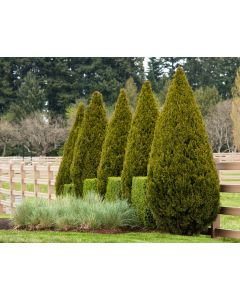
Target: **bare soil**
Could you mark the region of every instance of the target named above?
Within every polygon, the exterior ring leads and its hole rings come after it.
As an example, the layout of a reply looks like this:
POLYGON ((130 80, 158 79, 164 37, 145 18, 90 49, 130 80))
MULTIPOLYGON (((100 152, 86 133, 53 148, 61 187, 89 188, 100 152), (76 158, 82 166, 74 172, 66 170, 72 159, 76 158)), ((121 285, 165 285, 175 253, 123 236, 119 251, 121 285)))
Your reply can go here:
POLYGON ((12 219, 2 218, 4 219, 0 218, 0 230, 1 230, 13 229, 14 225, 13 227, 12 219))

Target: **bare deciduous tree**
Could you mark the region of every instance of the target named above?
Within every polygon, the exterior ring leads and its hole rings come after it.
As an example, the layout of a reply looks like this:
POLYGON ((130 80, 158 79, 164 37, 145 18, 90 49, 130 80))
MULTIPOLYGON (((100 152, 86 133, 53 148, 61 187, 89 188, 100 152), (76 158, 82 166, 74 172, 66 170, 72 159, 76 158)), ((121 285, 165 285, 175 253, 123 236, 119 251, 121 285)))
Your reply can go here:
POLYGON ((15 126, 8 121, 3 119, 1 119, 0 122, 0 146, 2 149, 2 156, 5 156, 7 146, 9 145, 12 146, 16 145, 18 140, 18 132, 16 126, 15 126))
POLYGON ((232 101, 230 100, 220 102, 213 107, 212 107, 209 113, 206 118, 206 127, 211 144, 214 152, 229 152, 233 150, 233 143, 232 126, 231 113, 232 101))
POLYGON ((238 69, 237 72, 233 89, 232 90, 233 97, 232 108, 231 116, 233 123, 233 136, 235 148, 235 150, 239 151, 240 149, 240 69, 238 69))
POLYGON ((19 141, 28 151, 38 155, 46 155, 51 151, 57 148, 59 144, 63 144, 66 139, 68 133, 68 129, 65 125, 64 121, 61 119, 50 119, 46 114, 40 113, 34 113, 25 119, 21 121, 19 129, 20 135, 20 139, 19 141))

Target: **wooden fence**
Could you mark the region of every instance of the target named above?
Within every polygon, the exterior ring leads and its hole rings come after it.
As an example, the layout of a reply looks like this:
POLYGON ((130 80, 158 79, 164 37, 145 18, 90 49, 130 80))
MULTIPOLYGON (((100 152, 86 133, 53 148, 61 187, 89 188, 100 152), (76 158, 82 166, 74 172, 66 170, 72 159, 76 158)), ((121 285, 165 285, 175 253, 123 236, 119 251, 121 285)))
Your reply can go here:
POLYGON ((230 152, 228 153, 213 153, 213 154, 215 161, 222 162, 226 161, 227 162, 237 161, 240 162, 240 153, 236 152, 230 152))
MULTIPOLYGON (((240 182, 237 180, 240 180, 240 162, 235 162, 221 162, 215 163, 219 174, 220 180, 220 192, 236 193, 240 193, 240 182), (224 180, 230 180, 225 182, 224 180)), ((220 222, 220 215, 240 216, 240 207, 221 207, 218 215, 216 219, 213 223, 211 227, 211 236, 214 238, 219 237, 240 238, 240 231, 234 230, 222 229, 220 222)))
POLYGON ((23 161, 21 162, 11 161, 8 163, 4 162, 0 162, 0 213, 12 213, 16 206, 17 202, 19 202, 23 199, 27 197, 38 197, 48 199, 49 201, 55 198, 55 192, 54 188, 56 175, 58 171, 59 165, 51 163, 45 163, 33 162, 32 164, 28 164, 23 161))
MULTIPOLYGON (((55 198, 55 191, 54 187, 55 183, 55 179, 58 171, 61 158, 55 158, 40 157, 30 162, 27 160, 22 161, 21 159, 17 158, 10 161, 6 159, 0 159, 0 213, 12 213, 15 208, 17 203, 28 197, 39 197, 47 199, 50 201, 55 198)), ((240 193, 240 155, 233 157, 231 161, 225 161, 226 157, 224 156, 214 154, 214 157, 220 180, 220 188, 221 192, 240 193)), ((240 231, 221 229, 220 218, 221 214, 225 215, 240 216, 240 207, 236 208, 230 207, 221 207, 219 215, 211 227, 211 234, 213 238, 218 237, 223 237, 240 238, 240 231)))
POLYGON ((51 157, 44 156, 32 157, 25 157, 17 156, 14 156, 10 157, 0 157, 0 164, 2 163, 9 164, 11 160, 13 164, 19 164, 22 162, 26 163, 24 164, 29 164, 38 163, 42 165, 46 165, 49 163, 53 164, 54 165, 59 165, 62 159, 62 157, 61 156, 51 157))
MULTIPOLYGON (((62 159, 62 157, 61 156, 51 157, 44 156, 32 157, 24 157, 18 156, 12 157, 14 156, 10 157, 0 157, 0 162, 3 163, 9 163, 9 161, 11 161, 15 163, 20 163, 23 161, 27 164, 32 164, 30 163, 36 162, 42 164, 46 164, 50 162, 51 163, 55 165, 59 165, 62 159)), ((219 162, 228 161, 239 161, 240 163, 240 153, 236 152, 233 152, 229 153, 213 153, 213 156, 215 160, 219 162)))

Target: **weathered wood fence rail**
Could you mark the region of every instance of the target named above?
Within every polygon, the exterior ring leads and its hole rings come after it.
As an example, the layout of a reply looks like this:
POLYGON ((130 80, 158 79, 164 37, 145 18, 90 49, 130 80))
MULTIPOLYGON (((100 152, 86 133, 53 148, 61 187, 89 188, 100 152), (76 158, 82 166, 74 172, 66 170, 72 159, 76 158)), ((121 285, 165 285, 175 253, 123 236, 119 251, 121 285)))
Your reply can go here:
POLYGON ((44 164, 50 163, 54 165, 59 165, 62 159, 62 157, 61 156, 51 157, 44 156, 32 157, 24 157, 24 158, 20 156, 14 156, 10 157, 0 157, 0 163, 1 163, 9 164, 11 160, 13 164, 21 164, 19 163, 23 162, 26 164, 31 164, 35 162, 35 163, 44 164))
MULTIPOLYGON (((233 162, 217 162, 216 165, 220 179, 220 192, 236 193, 240 193, 240 182, 238 182, 239 178, 240 170, 240 162, 235 162, 231 161, 233 162), (223 177, 222 174, 223 171, 226 171, 233 173, 233 176, 227 176, 223 177), (227 178, 230 182, 226 184, 222 178, 227 178), (236 175, 232 172, 239 172, 236 175), (235 183, 231 181, 236 180, 235 183)), ((220 237, 236 238, 240 238, 240 231, 234 230, 222 229, 221 227, 220 216, 223 215, 240 216, 240 207, 221 207, 218 215, 215 221, 212 225, 211 230, 211 235, 213 238, 220 237)))
POLYGON ((10 163, 5 163, 0 162, 0 212, 6 212, 11 213, 14 209, 16 207, 16 203, 27 197, 39 197, 51 200, 55 198, 55 193, 54 188, 56 175, 58 171, 59 165, 47 162, 46 164, 35 162, 29 165, 24 162, 17 163, 13 161, 8 162, 10 163))

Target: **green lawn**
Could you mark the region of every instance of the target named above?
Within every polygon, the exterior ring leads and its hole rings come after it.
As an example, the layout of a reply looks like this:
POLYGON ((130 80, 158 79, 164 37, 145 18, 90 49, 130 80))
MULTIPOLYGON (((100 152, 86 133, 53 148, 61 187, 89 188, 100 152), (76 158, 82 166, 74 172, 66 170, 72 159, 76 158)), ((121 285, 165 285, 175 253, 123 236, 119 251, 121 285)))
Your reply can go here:
MULTIPOLYGON (((225 229, 240 230, 240 217, 232 216, 221 215, 220 218, 220 220, 221 228, 225 229)), ((222 206, 231 207, 240 207, 240 194, 238 193, 221 193, 221 204, 222 206)))
MULTIPOLYGON (((34 185, 32 183, 28 183, 27 185, 26 183, 26 190, 32 192, 34 191, 34 185)), ((47 193, 48 191, 48 186, 46 185, 40 185, 40 192, 43 193, 47 193)), ((21 189, 21 183, 15 183, 15 187, 16 191, 20 191, 21 189)), ((2 185, 3 188, 5 189, 9 189, 9 183, 7 182, 3 182, 2 185)))
POLYGON ((0 242, 9 243, 22 243, 26 242, 31 243, 75 243, 208 243, 231 242, 238 242, 238 240, 222 239, 211 239, 210 236, 205 236, 203 235, 191 237, 157 233, 155 232, 142 233, 138 233, 132 232, 133 233, 113 234, 83 233, 75 232, 54 232, 42 231, 34 232, 30 231, 6 230, 0 230, 0 242))
POLYGON ((11 218, 11 215, 5 214, 0 214, 0 219, 11 218))

